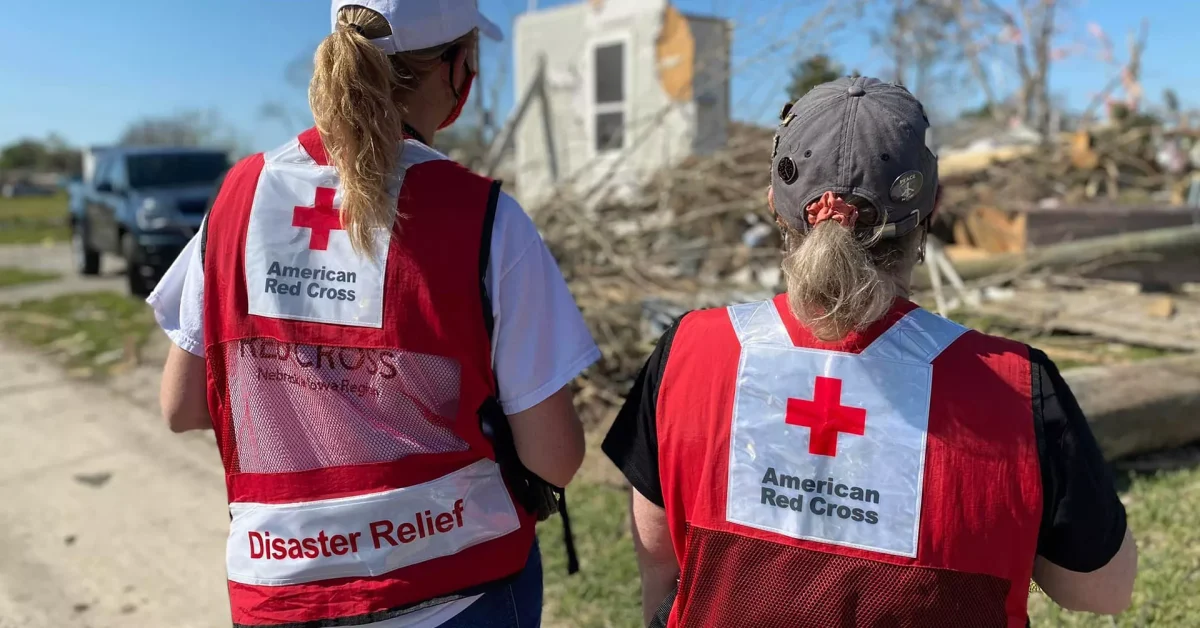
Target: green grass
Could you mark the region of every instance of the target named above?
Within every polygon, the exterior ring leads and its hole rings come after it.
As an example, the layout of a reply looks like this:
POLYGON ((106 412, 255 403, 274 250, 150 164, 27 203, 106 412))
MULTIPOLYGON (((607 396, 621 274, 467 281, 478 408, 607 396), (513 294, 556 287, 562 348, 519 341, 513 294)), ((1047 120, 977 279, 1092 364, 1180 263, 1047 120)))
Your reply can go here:
POLYGON ((1123 493, 1130 526, 1139 543, 1139 570, 1132 609, 1110 621, 1106 617, 1063 611, 1040 593, 1031 594, 1030 611, 1035 626, 1119 626, 1128 627, 1155 626, 1188 628, 1200 625, 1200 467, 1147 475, 1133 474, 1121 479, 1128 487, 1123 493))
MULTIPOLYGON (((1129 524, 1139 542, 1140 569, 1131 610, 1114 618, 1062 611, 1040 592, 1031 593, 1029 607, 1033 626, 1107 626, 1189 628, 1200 626, 1200 467, 1121 478, 1122 496, 1126 504, 1129 524)), ((641 625, 639 584, 629 531, 627 491, 610 485, 576 480, 568 490, 573 524, 581 562, 581 573, 567 578, 558 517, 538 526, 545 561, 547 623, 584 628, 620 627, 641 625)))
POLYGON ((19 268, 4 267, 0 267, 0 288, 2 288, 24 284, 47 281, 58 278, 59 275, 52 273, 30 271, 19 268))
POLYGON ((568 504, 581 570, 573 576, 567 576, 566 559, 562 538, 561 520, 557 515, 539 526, 539 540, 544 559, 546 609, 547 619, 575 628, 599 628, 637 626, 642 624, 640 605, 640 585, 629 528, 628 510, 629 498, 627 490, 607 484, 580 482, 572 484, 568 492, 568 504))
POLYGON ((70 237, 67 194, 61 192, 53 196, 40 197, 0 198, 0 244, 30 244, 65 241, 70 237))
POLYGON ((0 306, 0 331, 10 337, 45 351, 64 363, 72 374, 82 376, 103 376, 129 361, 131 355, 145 343, 156 326, 150 308, 140 300, 114 292, 96 292, 65 295, 51 299, 27 301, 16 305, 0 306))

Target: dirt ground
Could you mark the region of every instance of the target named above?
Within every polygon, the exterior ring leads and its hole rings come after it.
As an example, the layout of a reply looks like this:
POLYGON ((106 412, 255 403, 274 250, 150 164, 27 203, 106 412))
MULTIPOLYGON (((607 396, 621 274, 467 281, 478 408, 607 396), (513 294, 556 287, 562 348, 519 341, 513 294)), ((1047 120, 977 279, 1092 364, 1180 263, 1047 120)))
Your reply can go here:
POLYGON ((222 548, 227 529, 222 472, 211 434, 177 436, 164 429, 155 409, 136 399, 105 388, 66 379, 59 368, 9 344, 0 344, 0 500, 6 506, 0 509, 0 628, 25 628, 161 626, 208 627, 229 624, 222 548))
MULTIPOLYGON (((165 350, 166 337, 158 336, 144 352, 150 363, 124 373, 102 385, 70 380, 59 366, 9 341, 0 341, 0 504, 0 624, 0 628, 95 628, 141 626, 211 627, 230 624, 222 555, 228 523, 222 469, 211 433, 174 435, 162 425, 157 408, 158 360, 165 350)), ((0 265, 58 272, 63 279, 0 290, 0 302, 9 303, 82 291, 123 289, 118 260, 105 259, 106 276, 84 279, 73 274, 67 245, 0 246, 0 265)))
POLYGON ((81 277, 73 271, 69 244, 58 243, 49 245, 12 245, 0 246, 0 267, 10 267, 57 273, 62 277, 57 281, 36 283, 8 288, 0 292, 0 303, 16 303, 30 299, 52 297, 64 294, 96 290, 122 290, 126 284, 122 275, 123 261, 106 255, 102 264, 102 275, 97 277, 81 277))
MULTIPOLYGON (((211 628, 230 625, 225 579, 224 551, 228 525, 222 469, 212 432, 173 434, 161 423, 157 398, 162 362, 170 341, 157 332, 140 351, 141 365, 116 373, 100 384, 69 378, 59 364, 10 340, 0 339, 0 505, 0 619, 0 628, 110 628, 148 627, 211 628)), ((0 246, 0 266, 58 273, 60 279, 0 289, 0 305, 81 292, 125 289, 120 260, 105 257, 103 277, 81 278, 73 272, 67 244, 0 246)), ((548 628, 565 627, 547 616, 542 624, 548 628)))

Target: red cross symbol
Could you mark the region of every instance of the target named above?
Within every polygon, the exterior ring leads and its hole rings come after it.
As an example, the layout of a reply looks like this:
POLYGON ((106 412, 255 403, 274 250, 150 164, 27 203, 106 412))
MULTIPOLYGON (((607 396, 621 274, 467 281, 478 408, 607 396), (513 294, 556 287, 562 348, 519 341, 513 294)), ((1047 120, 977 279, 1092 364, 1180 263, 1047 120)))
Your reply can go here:
POLYGON ((316 198, 313 207, 296 206, 294 209, 292 226, 311 229, 310 241, 309 246, 310 250, 327 250, 331 231, 344 229, 341 223, 340 210, 332 205, 336 190, 331 188, 318 187, 316 191, 316 198))
POLYGON ((836 457, 838 433, 844 433, 862 436, 865 432, 866 410, 841 405, 842 380, 838 379, 818 376, 815 383, 814 401, 791 398, 787 399, 786 423, 810 428, 810 438, 809 453, 816 455, 836 457))

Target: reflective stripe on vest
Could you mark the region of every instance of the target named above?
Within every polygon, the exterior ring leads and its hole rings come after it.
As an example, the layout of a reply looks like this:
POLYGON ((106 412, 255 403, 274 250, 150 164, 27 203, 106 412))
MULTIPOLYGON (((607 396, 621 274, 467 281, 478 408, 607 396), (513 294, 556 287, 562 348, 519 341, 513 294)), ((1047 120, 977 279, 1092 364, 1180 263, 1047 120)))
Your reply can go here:
POLYGON ((728 314, 741 346, 731 427, 726 512, 727 521, 791 537, 915 558, 919 531, 933 359, 968 330, 919 308, 906 315, 859 355, 795 347, 772 301, 729 306, 728 314))
POLYGON ((228 576, 231 581, 261 586, 290 585, 337 578, 376 576, 418 563, 456 553, 468 547, 509 534, 522 526, 495 462, 482 460, 426 484, 359 496, 290 504, 232 503, 230 509, 233 517, 227 552, 228 576))

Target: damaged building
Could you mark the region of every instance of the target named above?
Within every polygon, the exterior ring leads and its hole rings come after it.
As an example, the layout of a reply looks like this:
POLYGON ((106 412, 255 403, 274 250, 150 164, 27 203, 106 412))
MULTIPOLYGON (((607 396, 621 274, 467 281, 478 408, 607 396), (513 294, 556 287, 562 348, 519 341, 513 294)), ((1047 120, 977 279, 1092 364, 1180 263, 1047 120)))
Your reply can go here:
POLYGON ((545 98, 534 98, 515 130, 517 194, 527 206, 536 207, 550 196, 557 185, 566 184, 576 193, 593 195, 600 190, 621 196, 635 193, 647 176, 691 156, 713 153, 726 145, 730 115, 730 83, 731 25, 724 19, 684 14, 665 0, 594 0, 528 12, 517 19, 514 30, 515 90, 517 97, 540 89, 545 98))

